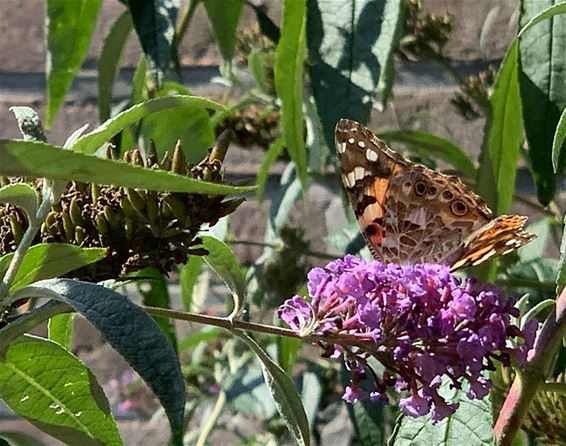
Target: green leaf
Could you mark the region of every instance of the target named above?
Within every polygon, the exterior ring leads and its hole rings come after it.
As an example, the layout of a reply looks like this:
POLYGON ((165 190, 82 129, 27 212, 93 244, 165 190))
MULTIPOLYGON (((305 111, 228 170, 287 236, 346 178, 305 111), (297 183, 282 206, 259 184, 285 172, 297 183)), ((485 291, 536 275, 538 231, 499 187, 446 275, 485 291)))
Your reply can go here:
POLYGON ((234 301, 234 307, 231 314, 235 315, 239 314, 243 307, 245 296, 245 288, 244 284, 245 280, 242 270, 234 254, 228 245, 221 241, 213 237, 207 236, 202 236, 202 245, 209 253, 204 258, 205 262, 215 271, 226 284, 232 293, 234 301))
POLYGON ((494 90, 490 98, 491 112, 487 117, 478 173, 478 191, 495 213, 497 215, 505 214, 509 210, 515 189, 515 182, 518 156, 523 137, 523 125, 521 111, 521 98, 519 93, 518 72, 517 66, 518 48, 516 40, 508 50, 506 56, 499 69, 494 86, 494 90))
POLYGON ((8 109, 13 112, 16 118, 20 130, 25 140, 34 140, 46 142, 47 141, 40 118, 36 112, 32 108, 24 106, 13 106, 8 109))
POLYGON ((554 173, 557 173, 559 166, 558 166, 561 156, 561 152, 565 145, 564 143, 566 139, 566 108, 564 108, 561 115, 558 123, 556 129, 553 140, 552 149, 552 160, 554 173))
POLYGON ((279 366, 272 361, 269 357, 255 341, 244 333, 236 333, 238 337, 248 345, 254 352, 262 363, 262 369, 265 382, 270 391, 275 403, 277 409, 296 443, 301 446, 309 446, 310 442, 309 423, 303 405, 291 379, 279 366))
POLYGON ((225 61, 230 62, 234 56, 235 34, 239 23, 242 10, 244 4, 242 0, 203 0, 204 5, 213 31, 214 36, 222 56, 225 61))
POLYGON ((0 188, 0 203, 7 203, 15 206, 25 211, 29 222, 35 222, 37 210, 39 205, 39 198, 38 194, 34 188, 27 184, 21 183, 12 183, 0 188))
POLYGON ((285 146, 285 139, 280 135, 276 140, 271 143, 266 153, 258 170, 256 178, 256 184, 258 188, 256 191, 256 198, 258 202, 262 202, 265 187, 269 174, 269 170, 278 157, 282 152, 285 146))
POLYGON ((558 297, 566 286, 566 214, 564 220, 564 228, 562 241, 560 247, 560 258, 558 266, 558 272, 556 278, 556 294, 558 297))
POLYGON ((77 181, 86 183, 107 184, 125 187, 142 187, 149 190, 200 193, 213 195, 236 194, 254 190, 255 186, 241 187, 236 187, 219 184, 209 183, 166 171, 144 168, 123 162, 99 158, 94 156, 77 153, 44 143, 8 140, 0 140, 0 175, 35 177, 77 181))
POLYGON ((98 101, 99 121, 103 122, 110 118, 112 99, 112 88, 120 67, 119 63, 125 46, 132 29, 132 19, 129 11, 125 11, 114 23, 107 36, 104 41, 100 56, 97 63, 98 75, 98 101))
POLYGON ((9 441, 8 446, 46 446, 43 442, 26 433, 17 431, 0 431, 0 438, 9 441))
POLYGON ((281 336, 277 338, 277 359, 278 363, 285 372, 291 375, 293 371, 293 368, 303 343, 304 342, 300 339, 281 336))
POLYGON ((289 156, 294 163, 303 189, 307 186, 307 160, 304 142, 304 123, 302 107, 303 97, 303 78, 305 50, 306 0, 284 0, 283 15, 281 31, 281 37, 277 46, 275 64, 275 89, 281 101, 281 121, 282 129, 289 156))
MULTIPOLYGON (((160 159, 166 151, 172 152, 178 139, 181 141, 181 146, 188 162, 196 164, 206 156, 208 148, 212 147, 215 142, 215 135, 208 112, 200 107, 194 108, 169 109, 153 113, 144 119, 142 125, 142 133, 149 146, 151 140, 155 145, 160 159)), ((154 95, 164 97, 173 92, 188 96, 190 92, 183 86, 174 82, 165 82, 162 89, 154 95)))
POLYGON ((13 342, 3 353, 0 362, 0 396, 15 412, 24 417, 48 434, 68 444, 99 445, 123 445, 102 389, 90 371, 76 357, 56 343, 44 339, 26 335, 13 342))
POLYGON ((72 347, 74 320, 76 313, 66 313, 57 315, 51 318, 48 323, 48 338, 52 341, 56 342, 64 348, 70 351, 72 347))
POLYGON ((67 305, 60 302, 50 301, 45 304, 32 310, 19 315, 7 325, 0 329, 0 351, 1 351, 8 347, 12 341, 21 335, 33 329, 40 324, 59 314, 71 311, 71 308, 67 305))
POLYGON ((183 305, 183 309, 186 311, 191 311, 192 307, 194 289, 202 270, 202 267, 204 260, 202 256, 189 256, 188 260, 185 265, 181 268, 180 275, 181 298, 183 305))
POLYGON ((267 71, 267 66, 274 64, 274 56, 273 52, 267 52, 263 50, 254 50, 249 54, 247 61, 247 65, 250 73, 254 78, 259 89, 265 94, 270 94, 272 89, 271 80, 268 76, 267 71))
POLYGON ((175 28, 180 0, 155 0, 149 1, 127 0, 127 4, 131 14, 136 32, 148 63, 149 73, 149 78, 153 84, 151 89, 156 90, 160 89, 168 64, 172 57, 176 57, 175 28))
POLYGON ((88 154, 92 154, 115 135, 128 126, 153 113, 168 109, 177 108, 207 108, 213 110, 223 110, 222 106, 214 102, 200 97, 184 95, 174 95, 151 99, 133 106, 104 123, 96 129, 78 139, 77 142, 70 148, 75 152, 80 152, 88 154))
POLYGON ((477 174, 477 169, 473 162, 459 146, 449 140, 426 132, 409 130, 394 131, 381 131, 376 134, 390 144, 396 142, 407 144, 418 153, 427 155, 444 161, 452 165, 462 173, 468 177, 475 178, 477 174))
POLYGON ((47 54, 46 71, 47 96, 46 127, 50 128, 54 118, 87 54, 101 4, 101 0, 47 0, 46 13, 47 54))
POLYGON ((185 393, 184 383, 176 353, 169 341, 151 317, 126 297, 111 290, 95 284, 67 279, 54 279, 38 282, 20 290, 13 297, 41 297, 54 299, 70 305, 100 331, 107 342, 123 357, 151 388, 162 404, 168 417, 172 430, 174 445, 182 446, 185 393))
POLYGON ((494 446, 495 442, 493 438, 492 424, 491 405, 488 397, 481 400, 469 400, 462 393, 458 398, 460 405, 459 409, 450 417, 433 426, 429 415, 416 418, 406 416, 400 417, 394 433, 388 444, 395 446, 429 445, 458 446, 494 446))
MULTIPOLYGON (((553 197, 556 189, 556 176, 553 171, 553 142, 556 128, 561 116, 561 112, 566 106, 566 60, 563 56, 566 52, 566 36, 563 31, 566 26, 566 15, 557 15, 526 32, 522 31, 519 41, 519 79, 526 135, 529 147, 529 155, 539 201, 546 206, 553 197)), ((523 25, 542 10, 562 4, 562 13, 566 12, 566 4, 559 0, 522 0, 519 23, 523 25)), ((566 159, 556 159, 555 163, 557 172, 564 167, 566 159)))
MULTIPOLYGON (((18 270, 11 287, 12 293, 18 289, 36 281, 61 276, 81 267, 94 263, 102 259, 106 256, 106 248, 82 248, 72 244, 56 243, 43 243, 32 246, 26 253, 18 270)), ((4 274, 13 257, 13 252, 0 257, 0 275, 4 274)))
MULTIPOLYGON (((161 308, 171 308, 170 297, 165 276, 157 270, 150 268, 146 268, 133 273, 131 277, 140 277, 144 280, 136 279, 137 290, 142 297, 143 305, 161 308)), ((155 321, 174 347, 177 350, 177 340, 175 330, 174 322, 168 318, 160 316, 152 316, 155 321)))
POLYGON ((339 118, 349 118, 362 122, 368 122, 377 89, 383 103, 387 98, 392 81, 392 52, 400 35, 403 22, 402 0, 350 0, 316 1, 310 0, 308 4, 308 15, 307 38, 309 54, 309 71, 314 98, 323 126, 326 142, 329 147, 334 147, 334 127, 339 118))

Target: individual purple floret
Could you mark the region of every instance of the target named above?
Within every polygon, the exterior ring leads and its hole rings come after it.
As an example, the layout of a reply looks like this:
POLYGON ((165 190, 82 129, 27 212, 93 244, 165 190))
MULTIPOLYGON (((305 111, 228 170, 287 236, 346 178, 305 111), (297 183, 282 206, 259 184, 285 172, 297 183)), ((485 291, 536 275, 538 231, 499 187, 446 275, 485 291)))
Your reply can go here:
POLYGON ((278 316, 294 330, 304 335, 325 335, 330 339, 318 341, 327 357, 343 357, 352 375, 351 383, 345 390, 343 400, 352 403, 367 399, 387 403, 388 399, 386 392, 390 387, 403 395, 399 404, 404 414, 415 417, 430 414, 435 423, 454 413, 458 405, 448 403, 437 391, 444 381, 459 389, 466 380, 467 397, 480 400, 490 391, 491 384, 485 372, 495 369, 493 359, 509 366, 512 357, 521 365, 533 344, 537 326, 536 321, 531 321, 522 331, 511 323, 510 318, 519 315, 513 300, 503 297, 497 288, 491 285, 477 286, 471 278, 463 283, 451 274, 449 267, 435 264, 421 264, 406 266, 364 260, 348 255, 330 263, 324 268, 313 268, 308 275, 308 288, 310 302, 297 295, 288 300, 278 309, 278 316), (372 356, 386 368, 379 376, 367 362, 372 356), (520 338, 518 347, 512 345, 508 338, 520 338))

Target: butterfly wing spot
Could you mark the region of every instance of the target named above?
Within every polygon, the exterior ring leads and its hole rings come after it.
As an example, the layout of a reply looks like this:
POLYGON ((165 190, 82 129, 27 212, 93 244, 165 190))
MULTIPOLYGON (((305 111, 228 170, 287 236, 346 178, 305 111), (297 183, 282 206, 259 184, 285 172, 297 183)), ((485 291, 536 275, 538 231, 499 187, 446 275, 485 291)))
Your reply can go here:
POLYGON ((378 160, 378 153, 375 151, 369 148, 366 151, 366 157, 368 161, 374 162, 378 160))
POLYGON ((460 217, 466 215, 468 211, 468 207, 467 206, 464 202, 460 200, 455 200, 450 206, 450 208, 455 215, 460 217))
POLYGON ((338 153, 345 153, 346 151, 346 143, 344 142, 342 143, 338 143, 337 146, 336 144, 338 153))
POLYGON ((360 140, 359 142, 358 140, 358 146, 362 149, 366 148, 365 147, 365 142, 360 140))

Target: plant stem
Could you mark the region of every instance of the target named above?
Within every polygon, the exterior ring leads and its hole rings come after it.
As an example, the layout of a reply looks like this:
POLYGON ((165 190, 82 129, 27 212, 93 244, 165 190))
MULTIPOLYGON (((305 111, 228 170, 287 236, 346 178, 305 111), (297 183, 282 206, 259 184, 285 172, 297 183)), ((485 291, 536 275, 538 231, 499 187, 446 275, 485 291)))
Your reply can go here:
POLYGON ((367 347, 373 345, 373 341, 361 340, 353 335, 336 334, 328 333, 322 334, 314 333, 303 335, 293 330, 281 327, 244 321, 227 317, 221 317, 156 307, 143 306, 144 310, 148 313, 155 316, 160 316, 178 320, 183 320, 196 323, 216 326, 232 332, 237 331, 251 331, 261 333, 295 338, 314 343, 339 344, 349 346, 367 347))
POLYGON ((30 219, 29 224, 15 252, 8 268, 0 284, 0 302, 4 300, 9 293, 10 288, 14 279, 27 251, 31 245, 43 221, 44 221, 51 209, 53 202, 51 194, 45 194, 34 219, 30 219))
POLYGON ((544 382, 545 376, 549 373, 556 354, 562 343, 562 339, 566 334, 566 288, 556 300, 555 310, 547 317, 538 335, 533 349, 527 360, 525 367, 516 377, 500 411, 494 430, 495 437, 499 446, 511 446, 524 418, 528 411, 531 402, 539 388, 547 386, 544 382))
POLYGON ((205 446, 208 438, 218 419, 226 402, 226 394, 224 390, 221 390, 218 395, 218 397, 212 411, 208 416, 205 424, 202 428, 198 438, 194 446, 205 446))

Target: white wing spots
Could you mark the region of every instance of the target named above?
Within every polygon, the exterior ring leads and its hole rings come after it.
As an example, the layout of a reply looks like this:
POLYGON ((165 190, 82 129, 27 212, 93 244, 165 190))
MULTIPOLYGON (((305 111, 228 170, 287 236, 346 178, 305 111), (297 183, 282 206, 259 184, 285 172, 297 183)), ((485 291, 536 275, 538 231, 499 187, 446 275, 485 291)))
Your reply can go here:
POLYGON ((364 147, 365 149, 365 142, 360 140, 359 142, 358 140, 358 146, 363 149, 364 147))
POLYGON ((353 187, 355 184, 356 180, 355 175, 353 170, 346 175, 343 175, 342 178, 345 185, 349 188, 353 187))
POLYGON ((378 160, 378 154, 377 152, 373 150, 368 148, 366 151, 366 157, 368 160, 373 162, 378 160))
POLYGON ((339 153, 345 153, 346 151, 346 143, 344 142, 339 144, 338 143, 337 148, 339 153))
POLYGON ((363 178, 367 176, 371 176, 371 172, 367 171, 367 170, 360 166, 358 166, 354 168, 354 172, 353 170, 355 180, 363 179, 363 178))
POLYGON ((497 254, 497 251, 494 249, 492 249, 478 259, 473 262, 471 266, 475 266, 482 263, 483 262, 497 254))
POLYGON ((514 246, 518 245, 520 246, 517 240, 515 239, 510 239, 505 242, 505 245, 510 246, 514 246))
POLYGON ((355 140, 352 136, 351 138, 348 139, 348 143, 350 144, 354 144, 355 140))

